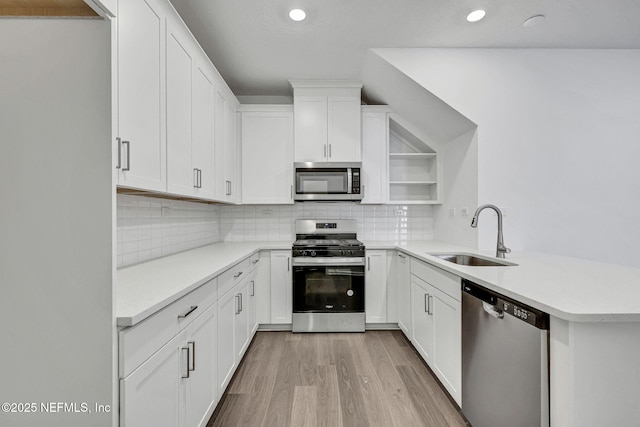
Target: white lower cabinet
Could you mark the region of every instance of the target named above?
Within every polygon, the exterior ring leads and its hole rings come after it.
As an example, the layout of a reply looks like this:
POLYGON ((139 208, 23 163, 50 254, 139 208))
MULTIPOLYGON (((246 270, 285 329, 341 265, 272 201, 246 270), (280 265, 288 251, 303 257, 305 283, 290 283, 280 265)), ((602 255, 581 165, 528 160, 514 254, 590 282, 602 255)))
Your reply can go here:
POLYGON ((215 304, 186 328, 186 343, 189 353, 188 367, 189 371, 188 378, 183 379, 185 390, 185 426, 206 426, 209 418, 215 408, 218 398, 216 383, 217 382, 217 307, 215 304))
POLYGON ((248 325, 249 337, 253 337, 258 327, 258 295, 256 287, 258 286, 258 269, 254 270, 249 277, 247 301, 248 317, 248 325))
POLYGON ((366 257, 365 280, 366 285, 365 292, 365 305, 366 323, 387 323, 387 254, 386 250, 366 250, 366 257))
POLYGON ((182 347, 185 343, 183 334, 179 334, 166 344, 151 357, 124 379, 120 379, 120 427, 154 426, 161 427, 174 427, 183 425, 181 421, 181 372, 187 367, 182 365, 182 347))
POLYGON ((248 294, 249 282, 246 280, 236 287, 236 292, 235 296, 236 300, 235 323, 234 327, 235 335, 235 341, 234 346, 235 350, 236 362, 239 363, 244 353, 248 346, 249 338, 248 294))
POLYGON ((411 259, 411 313, 412 333, 409 337, 415 347, 456 402, 461 406, 461 378, 462 374, 461 357, 461 330, 462 326, 461 317, 461 299, 460 278, 416 259, 411 259))
POLYGON ((131 373, 120 381, 120 427, 155 426, 179 427, 184 426, 205 426, 217 403, 216 375, 217 315, 217 307, 214 305, 209 308, 131 373))
POLYGON ((236 366, 235 347, 235 320, 237 308, 237 299, 235 289, 232 289, 219 299, 218 304, 218 334, 217 375, 218 393, 222 395, 232 376, 235 371, 236 366))
POLYGON ((411 287, 410 282, 411 278, 409 256, 403 253, 399 252, 397 254, 397 267, 396 271, 397 275, 398 307, 398 325, 407 337, 411 338, 412 334, 411 320, 411 287))
POLYGON ((271 253, 271 270, 270 274, 271 282, 270 292, 271 324, 292 324, 292 277, 291 254, 291 250, 273 250, 271 253))

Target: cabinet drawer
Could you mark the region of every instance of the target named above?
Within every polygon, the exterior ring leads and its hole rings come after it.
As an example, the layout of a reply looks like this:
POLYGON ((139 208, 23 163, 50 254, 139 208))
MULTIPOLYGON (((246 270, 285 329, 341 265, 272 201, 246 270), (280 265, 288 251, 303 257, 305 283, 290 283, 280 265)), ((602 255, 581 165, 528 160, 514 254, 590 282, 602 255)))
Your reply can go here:
POLYGON ((247 276, 251 268, 251 256, 238 263, 218 276, 218 296, 221 297, 247 276))
POLYGON ((124 378, 152 355, 179 332, 195 320, 199 315, 203 313, 217 301, 217 278, 214 278, 138 324, 123 330, 119 332, 119 372, 120 378, 124 378))
POLYGON ((411 259, 410 268, 411 274, 416 276, 452 297, 457 301, 461 301, 461 282, 459 277, 429 264, 412 257, 411 259))

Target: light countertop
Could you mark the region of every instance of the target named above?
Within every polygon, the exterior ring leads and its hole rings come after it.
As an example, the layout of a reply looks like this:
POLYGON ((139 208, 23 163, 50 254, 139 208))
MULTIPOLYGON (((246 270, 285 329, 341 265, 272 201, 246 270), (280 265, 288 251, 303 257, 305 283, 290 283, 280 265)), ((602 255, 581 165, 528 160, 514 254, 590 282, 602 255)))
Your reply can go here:
MULTIPOLYGON (((506 296, 544 311, 553 316, 569 321, 589 322, 640 321, 640 269, 552 255, 518 251, 508 254, 506 260, 519 265, 503 267, 478 267, 457 265, 429 255, 438 252, 462 252, 491 256, 495 254, 435 241, 419 241, 397 242, 365 241, 367 249, 395 249, 493 290, 506 296)), ((283 241, 268 242, 221 242, 117 270, 116 301, 117 326, 131 326, 170 304, 226 270, 243 259, 261 250, 291 249, 291 242, 283 241)))
POLYGON ((119 269, 116 276, 116 317, 118 326, 129 326, 134 325, 180 298, 201 285, 214 278, 240 261, 263 249, 291 249, 292 242, 279 241, 277 242, 221 242, 119 269))

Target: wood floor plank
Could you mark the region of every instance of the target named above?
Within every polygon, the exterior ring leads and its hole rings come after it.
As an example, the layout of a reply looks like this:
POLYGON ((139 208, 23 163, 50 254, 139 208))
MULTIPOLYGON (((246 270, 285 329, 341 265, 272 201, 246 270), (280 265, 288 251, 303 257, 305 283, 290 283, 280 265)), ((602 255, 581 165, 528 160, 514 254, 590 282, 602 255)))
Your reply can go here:
POLYGON ((316 366, 317 375, 315 384, 317 388, 317 422, 318 427, 343 427, 343 423, 338 382, 337 370, 335 365, 329 366, 316 366))
POLYGON ((317 387, 313 386, 296 386, 294 392, 292 408, 291 421, 291 426, 308 427, 317 427, 317 387))
POLYGON ((294 346, 299 342, 295 340, 285 340, 281 357, 278 366, 271 397, 265 417, 262 425, 271 427, 272 426, 276 427, 289 426, 291 422, 291 411, 295 386, 300 383, 299 374, 299 361, 294 346))
POLYGON ((419 418, 424 421, 427 425, 447 427, 447 424, 435 402, 432 395, 428 392, 425 386, 417 379, 417 375, 412 367, 401 366, 397 368, 400 375, 407 388, 409 397, 411 398, 412 402, 418 413, 419 418))
POLYGON ((343 423, 348 426, 369 426, 367 415, 357 373, 349 347, 348 343, 344 340, 335 340, 333 344, 335 355, 341 408, 342 412, 343 423))

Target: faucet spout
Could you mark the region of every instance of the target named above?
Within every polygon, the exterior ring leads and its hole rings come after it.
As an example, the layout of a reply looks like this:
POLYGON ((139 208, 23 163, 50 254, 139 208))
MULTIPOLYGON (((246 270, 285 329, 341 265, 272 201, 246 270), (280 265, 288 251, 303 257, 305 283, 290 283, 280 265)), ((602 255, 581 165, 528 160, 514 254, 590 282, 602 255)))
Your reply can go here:
POLYGON ((498 219, 498 231, 496 253, 496 258, 505 258, 505 254, 512 251, 504 245, 503 238, 502 216, 502 212, 497 206, 490 204, 485 204, 480 206, 479 206, 475 212, 471 223, 471 227, 477 228, 478 222, 478 218, 481 211, 487 208, 492 209, 497 213, 498 219))

